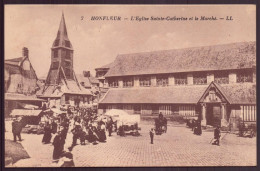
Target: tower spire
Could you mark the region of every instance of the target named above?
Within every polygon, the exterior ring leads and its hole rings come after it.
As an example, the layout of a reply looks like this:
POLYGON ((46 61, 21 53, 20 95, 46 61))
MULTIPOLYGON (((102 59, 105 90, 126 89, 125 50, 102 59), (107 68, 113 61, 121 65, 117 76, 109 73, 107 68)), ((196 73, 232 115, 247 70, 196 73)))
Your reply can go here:
POLYGON ((64 14, 62 10, 62 15, 61 19, 60 24, 57 35, 57 39, 63 39, 67 40, 68 38, 66 26, 65 21, 64 14))

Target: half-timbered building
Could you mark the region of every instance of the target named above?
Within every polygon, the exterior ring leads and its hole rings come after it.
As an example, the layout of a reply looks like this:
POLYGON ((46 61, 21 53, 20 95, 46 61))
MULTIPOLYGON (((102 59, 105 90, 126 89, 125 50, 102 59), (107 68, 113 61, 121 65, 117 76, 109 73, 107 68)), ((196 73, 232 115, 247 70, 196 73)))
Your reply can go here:
POLYGON ((40 107, 42 104, 43 99, 38 99, 36 96, 36 91, 39 90, 39 86, 37 84, 37 76, 29 59, 29 51, 28 49, 24 47, 23 49, 23 53, 22 57, 14 58, 5 60, 4 69, 4 74, 5 108, 5 116, 9 118, 9 115, 13 109, 18 109, 30 106, 34 106, 36 108, 40 107))
POLYGON ((256 121, 256 42, 242 42, 240 43, 235 43, 211 46, 181 49, 118 55, 117 57, 104 76, 109 86, 109 90, 99 102, 99 112, 103 113, 111 109, 122 109, 130 113, 134 113, 144 115, 156 115, 160 113, 167 115, 198 116, 201 120, 203 125, 215 125, 219 124, 225 126, 229 122, 237 123, 237 120, 242 119, 246 121, 256 121))

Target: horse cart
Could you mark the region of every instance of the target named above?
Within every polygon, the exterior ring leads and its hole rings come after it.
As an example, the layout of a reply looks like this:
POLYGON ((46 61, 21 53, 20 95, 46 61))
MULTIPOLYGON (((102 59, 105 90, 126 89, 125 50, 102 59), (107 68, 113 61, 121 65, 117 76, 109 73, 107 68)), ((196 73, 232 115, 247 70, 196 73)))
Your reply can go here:
POLYGON ((166 133, 167 129, 167 119, 165 117, 164 118, 162 114, 159 114, 159 117, 155 119, 155 134, 157 135, 161 135, 162 133, 166 133))
POLYGON ((244 123, 240 123, 239 128, 239 136, 244 137, 248 136, 248 137, 252 138, 256 136, 256 124, 244 123))
POLYGON ((123 136, 128 135, 138 136, 140 135, 139 130, 140 132, 141 128, 137 126, 139 125, 141 118, 140 120, 140 115, 129 114, 126 112, 122 110, 113 109, 109 111, 105 114, 105 115, 112 118, 113 122, 117 123, 116 124, 117 130, 116 128, 117 135, 123 136))

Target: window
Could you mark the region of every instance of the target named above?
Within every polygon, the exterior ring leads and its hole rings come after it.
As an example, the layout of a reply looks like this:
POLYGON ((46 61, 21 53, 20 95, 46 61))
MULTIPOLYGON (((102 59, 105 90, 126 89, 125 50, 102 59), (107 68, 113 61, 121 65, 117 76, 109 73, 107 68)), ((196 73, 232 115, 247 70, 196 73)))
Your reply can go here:
POLYGON ((65 40, 65 47, 69 47, 70 49, 70 41, 65 40))
POLYGON ((69 98, 70 100, 69 96, 65 96, 65 103, 68 104, 69 104, 69 98))
POLYGON ((152 107, 152 114, 159 114, 159 106, 155 104, 153 104, 152 107))
POLYGON ((193 84, 198 85, 208 84, 207 83, 207 77, 206 73, 196 73, 195 75, 194 73, 193 80, 193 84))
POLYGON ((65 57, 66 59, 70 59, 71 57, 71 52, 67 50, 65 52, 65 57))
POLYGON ((135 115, 136 114, 141 114, 141 106, 139 105, 134 105, 133 107, 135 115))
POLYGON ((133 105, 125 104, 123 106, 123 110, 133 110, 133 105))
POLYGON ((65 65, 66 67, 70 67, 71 65, 71 63, 67 61, 65 61, 65 65))
POLYGON ((133 83, 133 78, 124 78, 123 81, 123 87, 133 87, 134 81, 133 83))
POLYGON ((59 46, 59 39, 58 39, 56 40, 55 41, 54 46, 59 46))
POLYGON ((54 52, 54 58, 57 58, 58 56, 58 50, 54 50, 53 54, 54 52))
POLYGON ((249 82, 253 82, 253 75, 251 71, 241 71, 237 73, 237 81, 238 83, 249 82))
POLYGON ((209 96, 209 101, 212 102, 217 101, 216 94, 216 90, 213 86, 211 89, 210 87, 209 96))
POLYGON ((118 80, 114 79, 112 79, 108 81, 109 87, 118 87, 118 80))
POLYGON ((59 62, 53 62, 52 65, 52 69, 58 69, 59 65, 59 62))
POLYGON ((214 82, 221 84, 228 84, 229 83, 229 79, 228 72, 217 72, 219 73, 215 73, 214 76, 214 82))
POLYGON ((148 77, 143 77, 139 78, 140 86, 143 87, 147 86, 151 86, 151 78, 147 76, 148 77))
POLYGON ((179 74, 181 75, 176 75, 175 78, 175 84, 178 85, 186 85, 187 83, 187 76, 183 74, 179 74))
POLYGON ((68 77, 69 79, 70 75, 70 69, 65 68, 65 73, 66 77, 68 77))
POLYGON ((157 86, 167 86, 168 84, 168 76, 157 76, 156 78, 157 86))

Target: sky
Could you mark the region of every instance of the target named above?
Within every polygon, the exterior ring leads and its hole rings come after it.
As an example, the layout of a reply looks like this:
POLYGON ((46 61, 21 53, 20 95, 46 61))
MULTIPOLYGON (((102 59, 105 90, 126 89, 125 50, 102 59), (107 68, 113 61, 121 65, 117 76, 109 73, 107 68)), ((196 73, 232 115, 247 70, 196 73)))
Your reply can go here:
POLYGON ((17 58, 22 56, 22 48, 26 46, 29 50, 29 58, 36 73, 39 79, 47 76, 51 60, 51 48, 57 34, 62 13, 64 13, 68 34, 70 40, 74 49, 74 71, 78 74, 84 70, 89 71, 95 76, 95 69, 114 61, 118 54, 134 53, 204 46, 247 41, 256 41, 256 7, 253 5, 189 5, 191 6, 163 5, 152 6, 146 5, 140 6, 134 5, 72 5, 5 5, 5 13, 4 20, 5 30, 4 34, 5 38, 5 59, 17 58), (186 21, 175 20, 165 21, 143 21, 131 20, 131 18, 136 16, 149 18, 154 17, 188 17, 186 21), (121 16, 121 21, 113 21, 91 20, 91 16, 121 16), (210 17, 216 17, 218 20, 194 20, 195 15, 200 19, 201 16, 210 17), (226 20, 226 16, 232 16, 232 20, 226 20), (225 18, 221 21, 219 18, 225 18), (188 20, 192 17, 193 20, 188 20))

